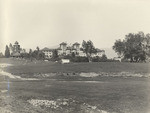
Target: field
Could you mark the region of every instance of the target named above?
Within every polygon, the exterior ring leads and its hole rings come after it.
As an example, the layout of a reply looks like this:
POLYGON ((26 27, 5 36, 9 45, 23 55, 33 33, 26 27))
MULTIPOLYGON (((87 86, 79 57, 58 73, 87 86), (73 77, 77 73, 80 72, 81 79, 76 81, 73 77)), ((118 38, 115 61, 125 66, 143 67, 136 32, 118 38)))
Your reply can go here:
POLYGON ((129 63, 111 62, 89 63, 78 63, 62 64, 53 62, 37 61, 30 62, 25 60, 14 59, 0 59, 0 63, 3 64, 11 64, 11 66, 4 67, 1 65, 0 82, 0 113, 50 113, 150 113, 150 74, 149 70, 150 64, 146 63, 129 63), (16 78, 11 78, 11 75, 15 77, 16 78), (5 73, 1 72, 4 71, 5 73))

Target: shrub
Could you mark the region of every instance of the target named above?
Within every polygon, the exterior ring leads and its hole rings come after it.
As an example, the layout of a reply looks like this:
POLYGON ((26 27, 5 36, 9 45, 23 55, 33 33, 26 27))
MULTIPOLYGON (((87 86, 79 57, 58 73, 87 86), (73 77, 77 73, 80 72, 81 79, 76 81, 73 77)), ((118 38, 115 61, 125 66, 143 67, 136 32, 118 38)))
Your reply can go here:
POLYGON ((72 62, 89 62, 88 58, 86 57, 77 56, 77 57, 70 59, 72 62))

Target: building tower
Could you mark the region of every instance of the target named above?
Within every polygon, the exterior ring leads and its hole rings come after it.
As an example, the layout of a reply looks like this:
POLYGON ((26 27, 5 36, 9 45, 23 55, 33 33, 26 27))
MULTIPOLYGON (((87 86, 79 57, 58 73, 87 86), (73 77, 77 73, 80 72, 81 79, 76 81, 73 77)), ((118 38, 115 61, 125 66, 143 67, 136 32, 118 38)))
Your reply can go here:
POLYGON ((13 53, 20 53, 20 46, 18 42, 16 41, 14 45, 13 44, 14 51, 13 49, 13 53))
POLYGON ((67 43, 63 42, 60 44, 60 49, 64 52, 62 53, 66 53, 67 45, 67 43))
POLYGON ((81 50, 80 49, 80 44, 77 42, 73 44, 73 49, 75 49, 77 51, 81 50))

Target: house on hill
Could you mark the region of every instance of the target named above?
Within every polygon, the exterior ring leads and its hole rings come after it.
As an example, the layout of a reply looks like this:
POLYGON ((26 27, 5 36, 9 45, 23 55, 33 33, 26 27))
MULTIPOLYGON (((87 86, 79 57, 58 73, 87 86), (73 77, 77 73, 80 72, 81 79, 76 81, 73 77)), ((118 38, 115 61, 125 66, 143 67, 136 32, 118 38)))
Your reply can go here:
MULTIPOLYGON (((62 56, 71 55, 74 53, 75 56, 80 56, 85 57, 86 55, 83 51, 81 47, 80 49, 80 44, 77 42, 73 44, 68 46, 67 43, 63 42, 61 43, 60 43, 58 48, 56 49, 58 53, 58 56, 62 56)), ((53 54, 53 50, 55 49, 50 49, 46 47, 41 50, 45 55, 45 58, 48 59, 52 58, 53 54)), ((92 57, 96 57, 97 56, 102 57, 103 54, 104 56, 105 52, 104 50, 97 49, 97 52, 94 54, 92 54, 92 57)))
POLYGON ((80 53, 82 53, 81 57, 82 56, 84 55, 81 49, 80 48, 80 44, 77 42, 70 46, 67 46, 67 43, 63 42, 59 45, 61 46, 56 50, 58 51, 58 55, 71 55, 73 52, 76 56, 80 56, 80 53))
POLYGON ((48 59, 52 58, 53 54, 53 49, 50 49, 46 47, 41 50, 45 55, 45 58, 48 59))

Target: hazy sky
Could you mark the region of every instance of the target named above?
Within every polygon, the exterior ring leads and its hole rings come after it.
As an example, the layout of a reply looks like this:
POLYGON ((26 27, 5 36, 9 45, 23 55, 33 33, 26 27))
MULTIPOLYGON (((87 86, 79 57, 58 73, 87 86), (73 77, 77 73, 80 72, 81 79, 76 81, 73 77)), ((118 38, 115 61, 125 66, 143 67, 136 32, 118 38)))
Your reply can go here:
POLYGON ((63 41, 70 43, 78 42, 80 43, 84 40, 92 40, 96 48, 111 48, 116 39, 123 39, 126 34, 131 32, 132 33, 136 33, 139 31, 143 31, 146 33, 150 33, 150 0, 1 0, 0 13, 0 51, 4 50, 6 44, 13 43, 17 40, 23 48, 30 48, 34 49, 38 46, 42 48, 46 46, 49 47, 57 45, 63 41))

